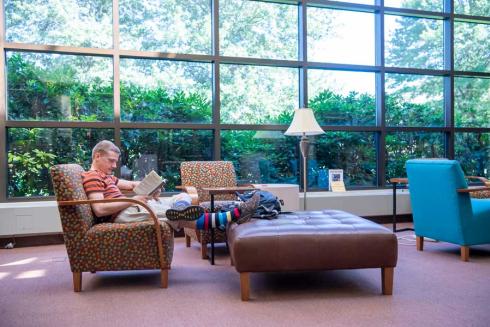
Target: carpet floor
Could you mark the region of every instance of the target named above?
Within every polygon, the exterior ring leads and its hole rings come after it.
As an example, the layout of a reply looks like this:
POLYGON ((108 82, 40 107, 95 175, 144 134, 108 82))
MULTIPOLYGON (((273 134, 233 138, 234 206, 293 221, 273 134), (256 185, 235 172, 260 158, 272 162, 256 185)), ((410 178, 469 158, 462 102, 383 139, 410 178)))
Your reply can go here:
POLYGON ((218 248, 216 266, 211 266, 208 261, 200 259, 200 251, 196 243, 187 249, 183 238, 176 239, 174 256, 168 289, 159 289, 159 271, 103 272, 83 273, 82 293, 72 292, 72 277, 64 245, 58 245, 0 250, 0 326, 265 326, 490 326, 490 245, 471 247, 470 262, 460 262, 458 246, 441 242, 426 242, 424 252, 416 252, 414 238, 407 232, 399 234, 399 258, 395 272, 393 296, 381 296, 380 269, 346 270, 300 273, 251 273, 251 300, 245 303, 240 300, 239 275, 232 267, 224 246, 218 248))

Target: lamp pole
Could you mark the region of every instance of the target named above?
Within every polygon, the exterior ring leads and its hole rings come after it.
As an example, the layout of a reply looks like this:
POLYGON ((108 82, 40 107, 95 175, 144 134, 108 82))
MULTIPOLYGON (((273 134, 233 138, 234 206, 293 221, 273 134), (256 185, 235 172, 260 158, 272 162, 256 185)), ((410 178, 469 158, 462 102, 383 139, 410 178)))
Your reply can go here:
POLYGON ((304 205, 303 207, 306 212, 307 206, 307 158, 308 154, 309 142, 308 138, 304 132, 303 134, 300 141, 300 149, 303 159, 303 181, 304 201, 304 205))

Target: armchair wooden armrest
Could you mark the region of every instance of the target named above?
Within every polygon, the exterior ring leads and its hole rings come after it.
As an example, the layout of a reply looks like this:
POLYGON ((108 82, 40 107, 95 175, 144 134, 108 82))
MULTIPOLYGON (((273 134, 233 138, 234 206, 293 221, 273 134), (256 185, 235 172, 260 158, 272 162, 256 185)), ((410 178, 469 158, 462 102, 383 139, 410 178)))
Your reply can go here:
POLYGON ((247 187, 254 188, 256 187, 252 184, 248 183, 243 183, 245 184, 237 184, 237 187, 247 187))
POLYGON ((457 189, 457 192, 460 193, 467 193, 483 191, 490 191, 490 186, 487 186, 483 187, 468 188, 464 189, 457 189))
POLYGON ((408 184, 408 178, 390 178, 390 183, 397 183, 408 184))
POLYGON ((490 180, 487 179, 487 178, 479 176, 464 176, 468 179, 474 179, 478 180, 483 183, 487 186, 490 186, 490 180))
POLYGON ((80 200, 62 201, 58 201, 58 206, 70 206, 84 204, 100 203, 123 202, 128 202, 137 204, 141 206, 147 210, 152 220, 154 225, 157 242, 159 257, 160 264, 162 268, 165 267, 164 254, 161 232, 160 227, 160 223, 152 209, 145 203, 141 201, 129 198, 114 198, 112 199, 88 200, 80 200))
POLYGON ((191 197, 191 204, 194 205, 199 205, 199 197, 198 195, 197 188, 193 186, 183 186, 179 185, 181 186, 176 186, 176 189, 178 189, 182 190, 186 193, 191 197))

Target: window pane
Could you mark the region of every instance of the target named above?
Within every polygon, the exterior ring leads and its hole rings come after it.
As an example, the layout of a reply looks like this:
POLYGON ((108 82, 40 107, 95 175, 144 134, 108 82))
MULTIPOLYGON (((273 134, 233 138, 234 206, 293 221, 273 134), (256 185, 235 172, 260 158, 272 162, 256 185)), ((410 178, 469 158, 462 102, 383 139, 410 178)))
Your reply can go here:
POLYGON ((221 132, 222 144, 221 151, 222 159, 232 161, 237 172, 237 177, 240 183, 290 183, 297 184, 299 168, 297 159, 298 155, 297 149, 298 141, 296 137, 287 137, 283 135, 283 131, 244 131, 229 130, 221 132))
POLYGON ((346 11, 330 9, 307 7, 307 24, 308 60, 337 63, 370 65, 374 65, 374 47, 375 43, 374 32, 374 14, 369 13, 346 11))
POLYGON ((149 171, 154 170, 161 176, 169 180, 165 189, 168 191, 174 191, 176 185, 181 185, 180 178, 180 163, 184 161, 201 160, 212 160, 213 148, 213 131, 209 130, 193 130, 173 129, 169 130, 155 129, 123 129, 121 132, 121 143, 122 147, 121 164, 121 177, 128 180, 141 180, 149 171))
POLYGON ((220 2, 220 54, 227 56, 250 57, 256 57, 272 59, 297 59, 298 55, 298 7, 294 5, 287 5, 239 0, 224 0, 220 2))
POLYGON ((39 196, 53 195, 51 180, 49 174, 49 168, 55 164, 70 163, 76 163, 82 165, 84 169, 89 170, 91 161, 91 153, 93 146, 100 141, 106 139, 113 141, 114 135, 113 130, 109 129, 63 128, 7 128, 8 177, 8 197, 39 196))
POLYGON ((32 0, 28 1, 22 0, 5 0, 5 16, 6 38, 7 42, 16 42, 42 44, 48 44, 85 47, 112 48, 112 0, 32 0))
POLYGON ((175 122, 198 123, 211 123, 212 109, 212 95, 211 64, 205 63, 139 59, 121 59, 121 119, 127 121, 152 122, 175 122))
POLYGON ((463 169, 466 175, 477 176, 490 177, 490 133, 456 133, 455 138, 455 158, 460 161, 463 169))
POLYGON ((400 16, 385 15, 385 62, 387 66, 428 69, 443 69, 443 21, 431 19, 400 16))
POLYGON ((490 72, 490 25, 458 22, 454 22, 454 66, 455 70, 482 72, 490 72))
POLYGON ((385 0, 383 4, 387 7, 414 9, 432 11, 443 11, 443 0, 420 1, 393 0, 385 0))
POLYGON ((233 124, 261 124, 276 123, 289 124, 292 118, 293 110, 298 107, 299 99, 298 70, 294 68, 267 67, 263 66, 231 65, 221 65, 220 75, 221 85, 221 122, 233 124))
POLYGON ((120 47, 124 49, 184 53, 211 54, 211 0, 180 1, 176 0, 149 0, 145 1, 133 0, 119 0, 120 28, 120 47))
POLYGON ((310 138, 315 141, 316 147, 310 147, 309 159, 309 175, 308 182, 310 186, 321 188, 328 188, 328 169, 344 169, 344 182, 347 187, 352 186, 376 186, 376 165, 375 134, 367 132, 327 132, 326 134, 318 137, 310 138))
POLYGON ((455 94, 454 98, 455 104, 455 125, 458 127, 490 127, 490 79, 478 78, 471 78, 455 77, 454 82, 454 90, 455 94))
POLYGON ((71 121, 75 120, 86 121, 107 121, 113 119, 113 68, 112 59, 100 57, 50 54, 16 52, 7 52, 7 84, 8 118, 14 120, 42 120, 71 121))
POLYGON ((410 126, 415 127, 419 126, 423 127, 432 126, 444 126, 444 114, 443 87, 444 81, 443 77, 419 75, 395 74, 386 74, 386 82, 385 86, 386 90, 386 124, 389 126, 410 126))
POLYGON ((388 183, 390 178, 402 177, 406 177, 406 169, 405 165, 407 160, 417 158, 444 158, 444 137, 443 133, 433 132, 398 132, 396 133, 387 133, 386 138, 386 154, 387 162, 385 163, 386 171, 386 180, 388 183))
POLYGON ((456 14, 462 14, 478 16, 490 16, 490 6, 488 0, 482 0, 478 1, 470 0, 459 0, 454 2, 454 10, 456 14))
POLYGON ((321 125, 375 125, 376 121, 375 86, 375 73, 356 72, 317 70, 310 69, 308 72, 308 79, 309 107, 314 109, 316 118, 321 125))

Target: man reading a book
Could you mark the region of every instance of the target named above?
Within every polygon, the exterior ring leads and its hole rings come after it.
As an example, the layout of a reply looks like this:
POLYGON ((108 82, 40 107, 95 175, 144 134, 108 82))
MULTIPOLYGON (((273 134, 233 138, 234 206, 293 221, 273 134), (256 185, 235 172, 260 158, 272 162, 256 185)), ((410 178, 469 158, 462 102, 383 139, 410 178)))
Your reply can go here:
MULTIPOLYGON (((217 227, 223 228, 230 222, 247 220, 254 213, 259 201, 259 197, 256 193, 249 201, 243 202, 236 208, 230 211, 221 213, 205 213, 203 208, 198 206, 192 206, 190 197, 185 192, 174 196, 162 203, 159 199, 161 189, 158 189, 150 195, 136 195, 131 198, 146 203, 152 207, 159 218, 166 218, 168 223, 175 229, 179 229, 185 227, 199 229, 207 229, 217 227)), ((139 185, 140 181, 130 181, 119 179, 112 174, 117 165, 121 153, 119 148, 110 141, 104 140, 95 145, 92 151, 92 164, 90 170, 82 174, 83 187, 89 199, 100 199, 123 198, 122 190, 132 191, 139 185)), ((147 220, 149 216, 145 209, 128 202, 116 202, 112 203, 92 203, 92 209, 99 222, 109 222, 124 223, 147 220)))

